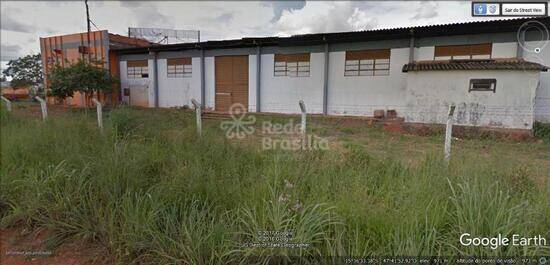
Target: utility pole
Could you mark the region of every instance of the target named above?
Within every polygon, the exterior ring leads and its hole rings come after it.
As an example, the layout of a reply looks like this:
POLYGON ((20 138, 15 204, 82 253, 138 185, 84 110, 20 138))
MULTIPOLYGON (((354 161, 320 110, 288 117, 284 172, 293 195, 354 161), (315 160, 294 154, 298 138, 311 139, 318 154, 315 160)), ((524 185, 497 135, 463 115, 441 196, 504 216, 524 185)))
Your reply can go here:
MULTIPOLYGON (((88 56, 88 63, 91 63, 91 58, 90 37, 91 27, 90 22, 89 11, 88 0, 85 0, 86 13, 87 27, 87 46, 85 47, 85 51, 88 56)), ((84 106, 87 113, 88 99, 88 92, 86 92, 83 94, 84 98, 84 106)))
POLYGON ((88 61, 92 60, 91 59, 90 48, 90 37, 91 27, 90 22, 89 11, 88 0, 85 0, 86 11, 87 25, 87 48, 86 48, 88 56, 88 61))

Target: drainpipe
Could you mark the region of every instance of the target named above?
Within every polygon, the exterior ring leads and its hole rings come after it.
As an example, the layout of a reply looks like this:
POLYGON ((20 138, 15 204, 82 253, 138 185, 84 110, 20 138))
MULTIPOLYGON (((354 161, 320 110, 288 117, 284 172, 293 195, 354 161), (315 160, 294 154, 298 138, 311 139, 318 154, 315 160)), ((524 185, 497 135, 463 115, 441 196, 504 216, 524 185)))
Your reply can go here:
POLYGON ((149 53, 154 55, 154 71, 153 75, 154 75, 153 79, 154 97, 155 97, 154 102, 156 108, 160 107, 159 106, 159 97, 158 78, 158 52, 151 52, 149 53))
POLYGON ((323 96, 323 114, 326 115, 328 114, 328 84, 329 64, 329 45, 325 38, 324 53, 325 56, 324 73, 323 96))
POLYGON ((201 46, 200 64, 201 72, 201 108, 204 109, 205 107, 205 65, 204 50, 201 46))
POLYGON ((257 56, 257 63, 256 61, 257 66, 256 79, 256 112, 261 112, 261 99, 260 95, 261 91, 261 48, 260 44, 258 44, 257 49, 257 53, 256 58, 257 56))
POLYGON ((415 42, 414 31, 412 28, 410 31, 410 35, 409 52, 409 63, 413 63, 414 61, 414 56, 415 42))

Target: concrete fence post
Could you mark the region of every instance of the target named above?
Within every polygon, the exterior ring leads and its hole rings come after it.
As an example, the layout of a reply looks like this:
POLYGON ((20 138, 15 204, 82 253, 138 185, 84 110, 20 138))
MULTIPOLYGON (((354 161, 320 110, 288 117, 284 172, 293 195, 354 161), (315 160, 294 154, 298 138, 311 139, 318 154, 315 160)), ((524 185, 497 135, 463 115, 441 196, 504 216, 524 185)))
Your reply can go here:
POLYGON ((451 154, 451 144, 452 136, 453 118, 455 107, 454 105, 450 105, 449 108, 446 126, 445 138, 444 153, 444 158, 447 163, 449 163, 451 154))
POLYGON ((92 100, 96 105, 97 112, 97 116, 98 126, 101 132, 103 132, 102 114, 102 106, 101 102, 99 102, 96 98, 92 98, 92 100))
POLYGON ((307 145, 307 137, 306 132, 307 132, 306 128, 307 116, 307 112, 305 104, 303 100, 301 100, 300 99, 299 104, 301 111, 301 133, 302 149, 306 149, 307 145))
POLYGON ((197 129, 197 133, 199 136, 199 138, 202 134, 202 115, 201 104, 194 99, 191 99, 192 103, 194 106, 196 114, 196 121, 197 129))
POLYGON ((1 99, 5 102, 7 110, 10 112, 12 111, 12 106, 11 101, 6 98, 3 96, 1 96, 1 99))
POLYGON ((42 115, 43 121, 46 121, 48 115, 47 110, 47 106, 46 101, 38 96, 37 96, 34 98, 40 102, 42 115))

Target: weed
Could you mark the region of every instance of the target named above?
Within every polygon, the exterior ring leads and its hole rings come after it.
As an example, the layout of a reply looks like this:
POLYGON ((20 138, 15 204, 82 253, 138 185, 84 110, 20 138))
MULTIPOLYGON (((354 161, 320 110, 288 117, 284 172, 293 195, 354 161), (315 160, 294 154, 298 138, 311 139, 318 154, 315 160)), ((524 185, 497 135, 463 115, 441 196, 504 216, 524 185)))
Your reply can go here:
MULTIPOLYGON (((203 137, 196 136, 192 113, 179 110, 139 110, 119 107, 106 114, 109 130, 99 133, 94 116, 76 112, 65 113, 62 117, 52 115, 47 123, 11 112, 8 123, 2 115, 1 147, 0 217, 2 227, 23 226, 30 229, 48 226, 55 234, 49 241, 54 246, 66 241, 80 240, 103 247, 116 262, 127 264, 177 264, 320 263, 320 257, 328 257, 335 264, 340 256, 395 255, 449 256, 454 255, 542 255, 549 252, 547 248, 525 247, 491 249, 466 247, 458 244, 461 233, 483 236, 521 234, 526 236, 541 234, 548 238, 550 212, 547 181, 537 182, 549 170, 545 161, 533 159, 549 149, 546 143, 533 143, 528 148, 518 144, 467 140, 456 142, 450 166, 441 160, 441 138, 405 137, 396 141, 380 129, 370 128, 367 140, 348 131, 343 149, 302 151, 272 150, 260 151, 252 141, 247 146, 227 140, 215 121, 205 121, 203 137), (292 235, 279 237, 288 243, 303 244, 299 247, 261 247, 252 243, 278 243, 265 238, 265 232, 292 235), (412 157, 404 147, 408 144, 417 152, 412 157), (485 155, 481 146, 489 144, 492 152, 485 155), (410 164, 404 163, 403 158, 415 161, 410 164)), ((327 133, 339 129, 311 120, 312 130, 327 133)))

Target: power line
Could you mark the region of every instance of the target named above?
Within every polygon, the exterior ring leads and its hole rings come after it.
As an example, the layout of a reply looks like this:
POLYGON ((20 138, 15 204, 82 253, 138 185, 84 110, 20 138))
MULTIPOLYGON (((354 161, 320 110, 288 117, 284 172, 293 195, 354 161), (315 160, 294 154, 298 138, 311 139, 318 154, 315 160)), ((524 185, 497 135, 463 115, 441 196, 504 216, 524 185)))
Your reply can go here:
POLYGON ((90 19, 90 21, 95 28, 99 31, 100 31, 99 27, 90 19))

